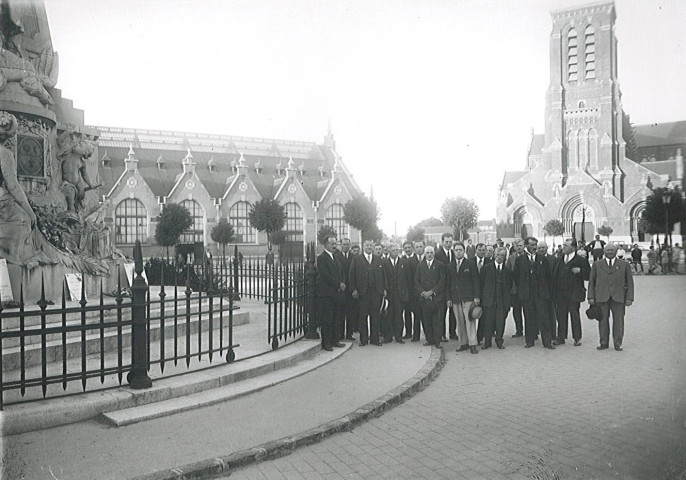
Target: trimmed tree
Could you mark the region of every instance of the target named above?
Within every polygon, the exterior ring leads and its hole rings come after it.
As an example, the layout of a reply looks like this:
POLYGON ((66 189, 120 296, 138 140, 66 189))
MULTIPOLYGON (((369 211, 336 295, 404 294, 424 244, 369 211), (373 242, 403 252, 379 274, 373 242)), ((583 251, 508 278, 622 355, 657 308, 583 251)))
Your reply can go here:
POLYGON ((380 231, 377 226, 378 216, 378 209, 375 201, 364 196, 360 195, 352 199, 345 204, 343 209, 344 213, 343 217, 346 222, 354 228, 361 231, 363 240, 368 239, 375 239, 375 237, 381 238, 382 235, 378 235, 380 231))
POLYGON ((210 234, 211 239, 222 246, 222 264, 225 265, 225 248, 228 243, 235 241, 234 225, 228 223, 228 221, 224 216, 219 220, 218 224, 213 227, 210 234))
POLYGON ((193 224, 193 220, 189 211, 184 207, 179 204, 172 203, 164 206, 160 219, 155 232, 155 239, 158 244, 166 248, 167 261, 169 261, 169 247, 177 244, 181 234, 193 224))
POLYGON ((556 219, 552 219, 547 222, 543 229, 545 234, 553 237, 553 249, 555 246, 555 236, 564 236, 564 225, 560 220, 556 219))
POLYGON ((413 242, 420 241, 424 241, 425 235, 425 229, 421 226, 417 225, 413 227, 409 227, 405 240, 413 242))
POLYGON ((597 230, 597 234, 602 236, 606 236, 608 240, 608 243, 610 240, 610 236, 613 232, 613 228, 608 225, 601 225, 597 230))
POLYGON ((430 217, 428 218, 423 220, 419 222, 416 226, 417 227, 429 227, 442 226, 443 222, 439 219, 435 217, 430 217))
POLYGON ((337 237, 337 233, 335 229, 331 226, 325 223, 319 230, 317 234, 317 238, 320 245, 324 245, 326 243, 326 239, 331 236, 337 237))
POLYGON ((260 200, 252 205, 249 214, 249 219, 251 226, 259 231, 266 232, 268 240, 268 247, 271 247, 271 234, 279 230, 283 229, 286 219, 286 213, 285 208, 274 199, 265 198, 260 200))
POLYGON ((680 192, 662 187, 653 189, 653 193, 646 198, 646 208, 641 212, 641 217, 646 223, 646 232, 653 234, 665 233, 665 243, 667 243, 667 237, 674 228, 675 223, 686 222, 686 208, 680 192), (662 196, 666 194, 670 195, 670 200, 668 206, 663 203, 662 196), (668 209, 668 218, 666 218, 666 209, 668 209), (665 225, 668 220, 669 225, 665 225))
POLYGON ((467 231, 476 226, 479 212, 479 210, 473 200, 462 197, 446 198, 441 207, 442 220, 444 224, 452 226, 456 237, 461 241, 468 237, 467 231))

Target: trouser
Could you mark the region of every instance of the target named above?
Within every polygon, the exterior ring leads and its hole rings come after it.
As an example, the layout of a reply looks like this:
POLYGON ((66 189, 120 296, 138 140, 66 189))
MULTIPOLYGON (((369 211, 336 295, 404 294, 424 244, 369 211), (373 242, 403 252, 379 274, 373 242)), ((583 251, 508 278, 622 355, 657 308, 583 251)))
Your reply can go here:
POLYGON ((377 293, 370 293, 359 297, 359 320, 360 342, 364 344, 371 340, 374 344, 379 342, 379 317, 382 297, 377 293))
POLYGON ((465 345, 474 346, 478 345, 477 336, 477 330, 476 321, 469 318, 469 310, 473 302, 471 301, 466 301, 453 303, 452 309, 457 319, 457 326, 458 336, 461 342, 461 345, 465 345))
POLYGON ((515 323, 516 333, 520 334, 524 332, 523 325, 523 319, 522 315, 523 305, 522 303, 516 295, 511 295, 512 312, 514 321, 515 323))
POLYGON ((404 307, 402 312, 404 325, 405 337, 410 338, 413 334, 413 312, 412 301, 411 301, 404 304, 404 307))
POLYGON ((615 347, 621 346, 623 341, 624 329, 625 303, 621 302, 617 302, 611 299, 607 302, 596 303, 602 313, 602 318, 599 322, 599 326, 600 344, 604 346, 609 346, 609 338, 610 332, 609 317, 610 311, 612 314, 612 331, 613 343, 615 347))
POLYGON ((505 326, 505 322, 508 312, 504 307, 503 302, 496 302, 492 307, 483 307, 483 315, 480 320, 483 320, 484 330, 484 346, 491 346, 493 333, 495 332, 495 340, 497 345, 502 345, 505 326))
POLYGON ((403 326, 403 320, 402 315, 405 305, 398 297, 389 297, 388 299, 389 303, 386 316, 388 325, 388 331, 383 333, 386 340, 390 340, 394 336, 396 341, 403 339, 402 338, 403 326))
POLYGON ((557 337, 559 340, 563 340, 567 339, 568 333, 569 317, 571 320, 572 336, 575 341, 579 341, 582 337, 582 329, 580 315, 580 302, 573 302, 566 294, 561 293, 555 302, 555 307, 557 319, 557 337))
MULTIPOLYGON (((413 315, 413 327, 411 331, 412 339, 416 341, 420 339, 423 322, 423 309, 421 305, 422 301, 420 297, 415 297, 410 302, 412 307, 413 315)), ((426 334, 426 329, 424 329, 425 334, 425 338, 429 341, 429 340, 426 334)))
POLYGON ((479 345, 482 341, 484 337, 485 324, 485 320, 482 313, 481 319, 480 317, 476 322, 477 322, 477 342, 479 345))
POLYGON ((440 347, 441 337, 444 326, 444 316, 443 319, 440 315, 441 309, 439 303, 432 299, 420 299, 422 310, 422 324, 427 342, 440 347))
POLYGON ((533 345, 535 338, 540 330, 542 342, 544 346, 549 346, 552 340, 549 321, 547 317, 550 311, 550 300, 538 297, 534 297, 523 301, 525 322, 525 338, 526 344, 533 345))
POLYGON ((592 252, 593 258, 595 262, 603 257, 603 249, 593 249, 592 252))
POLYGON ((457 324, 455 315, 452 309, 448 309, 446 303, 442 307, 442 311, 440 314, 443 323, 441 331, 441 334, 444 338, 446 335, 446 331, 445 318, 447 312, 448 318, 448 334, 451 336, 455 336, 457 333, 457 324))
POLYGON ((335 335, 333 324, 334 324, 335 305, 335 299, 332 297, 317 297, 318 305, 318 309, 321 340, 321 345, 324 347, 329 347, 338 341, 335 337, 335 335))
POLYGON ((644 272, 643 264, 641 260, 635 260, 633 263, 634 268, 635 272, 638 272, 639 265, 642 273, 643 272, 644 272))
POLYGON ((355 332, 359 332, 359 299, 353 299, 352 297, 348 297, 347 300, 346 328, 346 335, 351 336, 355 332))

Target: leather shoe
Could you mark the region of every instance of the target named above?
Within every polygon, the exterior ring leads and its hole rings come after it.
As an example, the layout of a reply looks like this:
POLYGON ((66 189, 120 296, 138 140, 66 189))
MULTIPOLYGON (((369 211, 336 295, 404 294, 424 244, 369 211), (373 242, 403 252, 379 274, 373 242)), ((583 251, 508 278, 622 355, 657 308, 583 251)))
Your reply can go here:
POLYGON ((362 347, 367 345, 369 343, 365 342, 360 342, 359 345, 360 346, 362 347))
POLYGON ((483 350, 490 348, 491 348, 492 345, 490 344, 483 343, 485 344, 482 347, 483 350))
POLYGON ((617 351, 623 351, 623 347, 621 346, 615 345, 614 348, 617 351))
POLYGON ((473 354, 478 354, 478 350, 476 346, 470 346, 470 352, 473 354))
POLYGON ((465 351, 469 349, 470 349, 469 345, 462 345, 455 351, 460 352, 465 351))
POLYGON ((512 338, 522 337, 523 335, 523 333, 521 332, 516 332, 516 333, 512 335, 512 338))
POLYGON ((552 341, 553 345, 561 345, 566 343, 565 340, 566 339, 556 339, 552 341))
POLYGON ((498 344, 497 347, 499 349, 505 349, 505 346, 502 344, 498 344))
POLYGON ((458 338, 459 337, 455 334, 451 334, 449 338, 452 340, 457 340, 458 338))
POLYGON ((530 348, 534 346, 534 344, 532 343, 526 343, 524 347, 526 348, 530 348))
POLYGON ((353 335, 349 334, 351 335, 347 335, 346 338, 348 340, 354 340, 354 339, 353 335))
POLYGON ((432 346, 433 344, 427 341, 428 342, 424 342, 423 345, 424 346, 432 346))
POLYGON ((325 345, 326 346, 322 346, 322 350, 329 351, 333 351, 333 348, 331 346, 325 345))
POLYGON ((393 338, 391 338, 384 340, 383 344, 384 343, 391 343, 393 342, 393 338))
POLYGON ((332 344, 333 347, 342 348, 346 347, 345 346, 345 345, 339 342, 332 344))
POLYGON ((401 338, 405 339, 410 339, 413 337, 410 335, 406 335, 401 338))
POLYGON ((382 346, 382 343, 379 341, 375 341, 377 342, 371 341, 373 342, 369 342, 373 345, 378 346, 382 346))
POLYGON ((403 344, 405 343, 405 341, 401 339, 397 339, 396 342, 396 343, 403 344))
POLYGON ((610 348, 606 345, 601 345, 597 347, 597 350, 602 350, 610 348))
POLYGON ((582 344, 583 343, 579 340, 575 340, 574 345, 575 346, 581 346, 582 344))
POLYGON ((418 342, 421 340, 418 338, 413 338, 412 337, 411 342, 418 342))
POLYGON ((544 348, 551 349, 555 349, 555 346, 552 344, 547 344, 549 345, 544 345, 544 348))

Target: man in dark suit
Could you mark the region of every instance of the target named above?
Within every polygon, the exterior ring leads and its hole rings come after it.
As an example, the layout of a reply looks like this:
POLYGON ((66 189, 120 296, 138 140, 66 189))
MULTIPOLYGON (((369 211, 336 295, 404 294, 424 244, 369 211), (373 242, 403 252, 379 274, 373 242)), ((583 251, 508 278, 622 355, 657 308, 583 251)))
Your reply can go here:
POLYGON ((600 345, 599 350, 607 349, 609 345, 610 328, 609 323, 609 315, 611 311, 613 317, 612 330, 613 342, 615 350, 619 351, 623 350, 622 344, 624 331, 624 325, 625 307, 632 305, 634 298, 634 284, 630 266, 626 261, 616 258, 617 248, 615 244, 606 244, 605 249, 605 258, 594 263, 591 269, 589 280, 588 299, 589 305, 597 305, 602 314, 599 324, 600 345))
MULTIPOLYGON (((551 283, 550 288, 550 297, 547 302, 548 306, 548 312, 545 317, 549 322, 549 329, 553 340, 556 340, 556 332, 557 326, 556 315, 553 297, 554 290, 551 283)), ((548 268, 552 279, 553 270, 558 259, 555 255, 548 253, 548 244, 544 241, 539 241, 537 245, 537 254, 545 258, 548 263, 548 268)))
MULTIPOLYGON (((447 268, 454 260, 454 254, 452 251, 454 241, 454 237, 452 233, 447 232, 442 234, 441 239, 441 246, 435 253, 435 259, 441 262, 447 268)), ((448 309, 447 305, 443 305, 439 314, 443 320, 443 326, 441 334, 443 341, 447 341, 445 334, 445 321, 446 311, 448 311, 448 328, 450 339, 457 339, 458 337, 456 331, 457 324, 455 315, 452 309, 448 309)))
MULTIPOLYGON (((514 319, 516 332, 511 336, 514 338, 523 336, 523 303, 519 300, 516 289, 517 289, 516 284, 513 282, 511 294, 511 302, 513 318, 514 319)), ((512 271, 514 271, 514 266, 516 259, 520 256, 525 254, 524 241, 523 239, 516 239, 512 248, 514 248, 514 252, 510 254, 506 261, 506 266, 512 271)))
POLYGON ((402 311, 409 301, 409 273, 410 269, 406 259, 399 256, 399 246, 393 243, 389 247, 389 257, 383 261, 387 281, 388 293, 388 304, 386 318, 386 325, 382 332, 387 343, 390 343, 394 337, 397 343, 405 343, 402 338, 403 326, 402 311))
POLYGON ((334 254, 337 242, 336 237, 328 236, 324 245, 324 251, 317 258, 317 295, 322 349, 332 352, 332 346, 343 347, 344 345, 340 343, 336 332, 342 331, 342 326, 337 324, 341 321, 342 315, 338 308, 341 304, 342 296, 347 287, 343 280, 343 276, 340 263, 334 254))
POLYGON ((480 271, 481 289, 481 300, 483 308, 484 330, 484 340, 483 349, 491 348, 492 335, 495 331, 495 340, 498 349, 504 349, 503 338, 505 323, 510 306, 511 293, 513 283, 512 272, 505 264, 507 250, 503 247, 498 247, 495 251, 495 261, 487 264, 480 271))
MULTIPOLYGON (((353 308, 353 301, 349 287, 343 294, 341 302, 341 309, 344 319, 345 337, 341 331, 340 339, 345 338, 349 340, 354 340, 353 332, 358 330, 357 325, 359 320, 353 308)), ((351 252, 351 241, 348 237, 341 240, 341 250, 336 252, 335 255, 340 264, 343 275, 343 282, 349 286, 349 271, 353 256, 351 252)))
POLYGON ((421 297, 415 286, 416 271, 418 266, 424 259, 424 250, 425 246, 423 241, 416 241, 413 246, 414 250, 414 255, 409 258, 408 263, 410 270, 410 304, 413 315, 412 329, 408 329, 406 323, 406 334, 411 336, 411 342, 417 342, 420 340, 422 319, 423 317, 421 302, 421 297))
POLYGON ((592 254, 594 262, 602 258, 603 256, 604 249, 606 242, 600 239, 600 235, 595 235, 595 240, 591 241, 586 247, 587 254, 592 254))
POLYGON ((440 349, 442 329, 445 322, 439 313, 441 304, 445 304, 445 277, 446 273, 445 266, 440 262, 434 258, 434 248, 430 246, 426 246, 424 252, 424 260, 418 264, 415 274, 415 286, 416 292, 420 295, 420 299, 422 310, 422 324, 425 332, 426 342, 424 345, 434 345, 440 349))
POLYGON ((374 242, 366 239, 363 244, 363 254, 354 257, 351 263, 349 275, 350 285, 353 299, 359 300, 359 314, 360 346, 366 346, 370 340, 373 345, 381 346, 379 339, 379 326, 380 310, 383 298, 387 293, 386 282, 383 265, 381 259, 373 254, 374 242))
POLYGON ((414 255, 413 247, 411 241, 405 241, 402 246, 403 250, 401 257, 404 258, 408 268, 408 284, 410 300, 404 305, 403 312, 404 329, 405 335, 401 338, 406 339, 412 339, 413 316, 412 303, 411 299, 414 295, 414 270, 410 266, 410 261, 414 255))
POLYGON ((552 345, 552 336, 548 317, 550 300, 550 272, 547 258, 537 254, 538 239, 529 236, 526 240, 527 250, 525 254, 519 256, 515 261, 513 276, 519 300, 523 303, 525 322, 525 348, 534 347, 534 341, 539 329, 544 347, 550 349, 556 348, 552 345))
MULTIPOLYGON (((487 257, 487 246, 483 243, 478 243, 476 246, 476 255, 474 260, 480 273, 484 265, 493 262, 493 258, 487 257)), ((477 340, 479 344, 481 344, 484 334, 485 317, 482 314, 482 317, 477 320, 478 324, 477 329, 477 340)))
POLYGON ((552 342, 556 345, 564 344, 567 338, 568 332, 569 318, 571 318, 572 334, 575 346, 581 346, 582 332, 580 314, 580 303, 585 300, 586 292, 584 281, 589 279, 590 267, 586 259, 576 254, 577 244, 576 239, 567 239, 562 246, 562 256, 555 264, 552 275, 553 279, 554 297, 557 325, 557 338, 552 342))
POLYGON ((473 259, 466 258, 464 243, 459 242, 454 245, 455 260, 447 266, 448 292, 446 304, 454 312, 457 319, 457 327, 461 345, 457 350, 459 352, 469 349, 472 354, 478 353, 477 346, 478 345, 476 320, 472 320, 469 315, 469 311, 473 303, 479 306, 480 300, 480 278, 476 263, 473 259))

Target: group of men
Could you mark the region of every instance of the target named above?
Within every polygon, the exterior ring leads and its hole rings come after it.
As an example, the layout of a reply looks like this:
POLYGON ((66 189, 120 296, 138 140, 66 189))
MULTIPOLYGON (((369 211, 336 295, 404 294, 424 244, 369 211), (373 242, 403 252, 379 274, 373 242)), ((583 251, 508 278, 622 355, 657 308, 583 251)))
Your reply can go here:
POLYGON ((601 350, 609 347, 610 326, 609 319, 612 313, 612 333, 614 349, 622 351, 624 308, 633 302, 633 283, 630 264, 616 257, 617 247, 613 244, 603 245, 603 256, 591 266, 584 252, 580 252, 575 239, 566 239, 560 256, 549 254, 547 244, 531 237, 514 242, 514 251, 510 254, 500 241, 494 246, 464 244, 456 241, 451 233, 444 233, 437 249, 421 241, 404 243, 401 251, 399 245, 390 245, 385 255, 381 245, 369 240, 364 242, 362 253, 357 254, 349 239, 342 239, 339 251, 336 237, 329 235, 317 260, 318 273, 317 296, 322 348, 328 350, 343 346, 343 339, 354 340, 353 334, 359 332, 359 346, 378 345, 391 342, 420 341, 420 332, 424 330, 425 344, 439 347, 450 338, 461 342, 457 352, 468 350, 474 354, 495 344, 498 349, 504 349, 504 334, 506 319, 512 310, 515 327, 514 337, 525 336, 525 348, 532 348, 539 336, 544 347, 551 349, 566 342, 570 323, 574 346, 580 346, 582 336, 580 307, 586 296, 588 280, 588 303, 597 306, 601 350))

